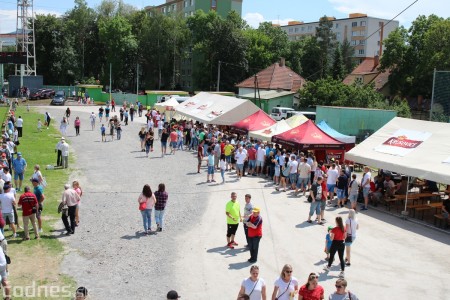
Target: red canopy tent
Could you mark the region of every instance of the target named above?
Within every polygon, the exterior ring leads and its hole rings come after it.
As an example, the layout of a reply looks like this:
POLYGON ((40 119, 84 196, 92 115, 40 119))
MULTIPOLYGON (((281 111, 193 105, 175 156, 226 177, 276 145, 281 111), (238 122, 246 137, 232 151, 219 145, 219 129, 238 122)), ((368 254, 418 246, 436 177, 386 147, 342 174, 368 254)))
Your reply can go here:
POLYGON ((291 147, 300 150, 314 150, 317 159, 325 161, 332 157, 342 162, 343 162, 345 153, 346 145, 348 145, 333 138, 324 132, 319 128, 310 120, 308 120, 300 125, 280 134, 276 135, 272 137, 272 142, 280 144, 285 147, 291 147))
POLYGON ((255 113, 236 123, 231 126, 231 130, 235 131, 241 134, 246 134, 250 131, 254 131, 263 129, 273 125, 277 122, 274 120, 262 110, 260 110, 255 113))

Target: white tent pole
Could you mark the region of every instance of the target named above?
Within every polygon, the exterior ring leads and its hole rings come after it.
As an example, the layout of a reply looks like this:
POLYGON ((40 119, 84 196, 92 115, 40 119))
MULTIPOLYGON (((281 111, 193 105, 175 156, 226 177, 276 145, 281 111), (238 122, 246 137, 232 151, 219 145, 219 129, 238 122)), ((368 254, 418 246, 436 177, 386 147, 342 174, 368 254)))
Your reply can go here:
POLYGON ((407 180, 407 184, 406 195, 405 200, 404 215, 406 216, 407 207, 408 197, 409 184, 410 180, 410 176, 408 176, 407 180))

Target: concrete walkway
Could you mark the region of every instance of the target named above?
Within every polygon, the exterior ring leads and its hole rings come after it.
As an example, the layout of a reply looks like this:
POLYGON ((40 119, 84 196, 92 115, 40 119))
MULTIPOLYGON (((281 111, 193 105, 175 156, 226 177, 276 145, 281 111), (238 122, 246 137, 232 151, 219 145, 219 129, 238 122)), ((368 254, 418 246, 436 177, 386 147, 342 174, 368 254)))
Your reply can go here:
MULTIPOLYGON (((276 192, 263 178, 247 177, 237 182, 233 173, 228 173, 225 185, 206 183, 206 173, 196 175, 196 159, 193 153, 179 152, 174 156, 160 158, 159 143, 155 142, 155 152, 147 160, 140 151, 137 133, 143 119, 124 127, 123 140, 101 143, 99 129, 91 133, 88 116, 93 107, 72 107, 73 117, 79 114, 83 123, 80 137, 69 137, 77 158, 78 173, 73 174, 81 181, 85 193, 82 204, 81 223, 76 234, 65 239, 72 250, 66 258, 61 269, 92 290, 93 299, 163 299, 168 290, 175 288, 184 299, 235 299, 242 279, 249 274, 248 251, 244 251, 245 239, 241 223, 236 239, 239 244, 234 250, 226 249, 226 229, 225 206, 232 191, 237 192, 240 203, 244 207, 244 194, 250 193, 254 204, 261 207, 264 223, 258 263, 261 275, 266 281, 269 300, 273 289, 273 284, 285 263, 293 265, 294 275, 303 285, 310 272, 320 272, 320 283, 325 289, 326 298, 335 290, 334 284, 339 272, 338 261, 327 275, 322 269, 325 262, 323 250, 327 226, 334 225, 335 216, 346 218, 347 210, 328 208, 324 217, 329 221, 323 226, 306 223, 309 207, 305 197, 296 197, 289 193, 276 192), (169 193, 166 231, 153 236, 141 236, 142 227, 136 199, 144 184, 149 182, 154 190, 159 182, 165 182, 169 193)), ((386 214, 370 210, 358 215, 360 229, 352 249, 352 266, 345 269, 348 288, 361 299, 446 299, 449 294, 450 266, 449 252, 450 236, 386 214)), ((55 116, 62 116, 64 108, 46 108, 55 116)), ((75 132, 72 127, 69 136, 75 132)))

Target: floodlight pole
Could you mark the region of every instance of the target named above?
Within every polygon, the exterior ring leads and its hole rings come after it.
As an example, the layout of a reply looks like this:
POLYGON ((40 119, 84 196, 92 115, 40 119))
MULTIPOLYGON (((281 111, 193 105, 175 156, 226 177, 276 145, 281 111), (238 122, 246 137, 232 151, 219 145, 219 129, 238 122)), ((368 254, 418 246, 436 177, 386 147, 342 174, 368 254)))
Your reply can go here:
POLYGON ((221 62, 219 59, 218 64, 218 69, 217 82, 216 91, 219 92, 220 90, 220 83, 221 67, 221 62))
POLYGON ((436 80, 436 68, 434 68, 433 77, 432 94, 431 104, 430 109, 430 113, 429 120, 432 121, 433 110, 434 98, 435 78, 436 80))

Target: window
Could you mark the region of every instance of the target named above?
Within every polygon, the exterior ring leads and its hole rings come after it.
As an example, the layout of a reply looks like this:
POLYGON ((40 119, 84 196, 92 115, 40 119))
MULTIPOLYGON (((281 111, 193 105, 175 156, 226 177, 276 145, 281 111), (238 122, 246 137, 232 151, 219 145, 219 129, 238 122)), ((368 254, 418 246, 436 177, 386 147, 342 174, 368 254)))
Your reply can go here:
POLYGON ((176 10, 176 4, 173 4, 172 7, 172 11, 175 12, 176 10))
POLYGON ((295 33, 296 33, 300 30, 299 29, 297 26, 295 29, 295 33))
POLYGON ((377 46, 380 46, 380 41, 377 41, 377 46))
POLYGON ((289 28, 289 33, 292 33, 293 32, 293 28, 289 28))
POLYGON ((314 26, 308 26, 308 30, 309 32, 312 31, 313 27, 314 26))
POLYGON ((352 31, 352 36, 358 36, 359 35, 359 31, 352 31))
POLYGON ((337 23, 336 22, 335 27, 337 30, 340 26, 339 25, 341 24, 337 23))
POLYGON ((359 43, 361 45, 365 45, 365 40, 360 40, 359 43))
POLYGON ((185 0, 184 2, 184 6, 185 8, 188 7, 189 3, 188 4, 188 0, 185 0))
POLYGON ((352 27, 357 27, 357 24, 359 23, 355 22, 352 22, 352 27))
POLYGON ((190 6, 193 6, 194 4, 194 0, 190 0, 190 6))
POLYGON ((356 40, 352 40, 351 43, 351 45, 355 46, 357 41, 356 40))
POLYGON ((303 33, 305 31, 305 27, 302 27, 301 30, 303 33))
POLYGON ((214 11, 217 7, 217 0, 211 0, 211 9, 214 9, 214 11))
POLYGON ((356 83, 362 84, 363 82, 363 77, 357 77, 355 80, 356 83))
POLYGON ((360 49, 358 52, 359 55, 364 55, 365 52, 364 49, 360 49))
POLYGON ((187 12, 186 13, 185 11, 184 16, 186 19, 189 15, 189 13, 187 12))
POLYGON ((162 9, 162 13, 166 13, 166 7, 163 7, 162 9))
POLYGON ((190 14, 192 17, 194 15, 194 11, 191 11, 190 14))
POLYGON ((360 24, 360 26, 366 26, 366 21, 361 21, 360 24))
POLYGON ((336 34, 336 39, 339 40, 341 39, 341 33, 339 32, 337 33, 336 34))
POLYGON ((364 31, 360 31, 360 36, 365 36, 366 35, 366 31, 362 30, 364 31))

